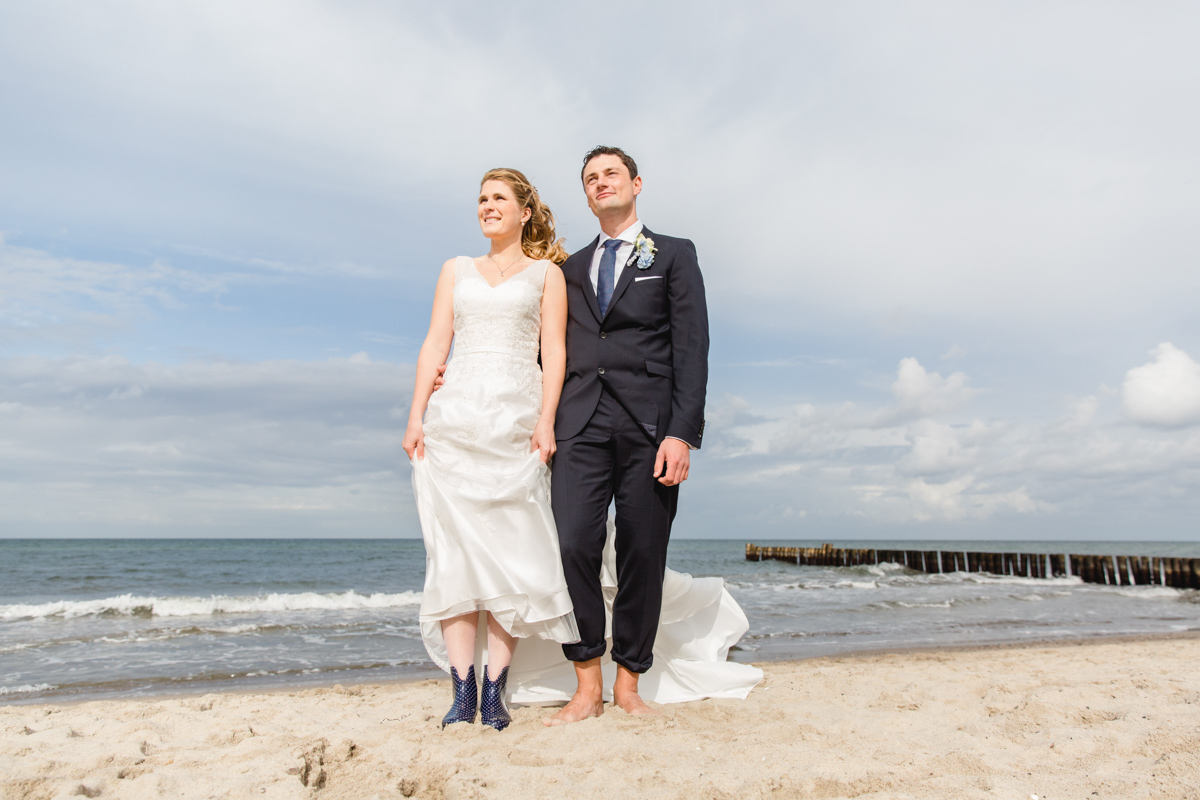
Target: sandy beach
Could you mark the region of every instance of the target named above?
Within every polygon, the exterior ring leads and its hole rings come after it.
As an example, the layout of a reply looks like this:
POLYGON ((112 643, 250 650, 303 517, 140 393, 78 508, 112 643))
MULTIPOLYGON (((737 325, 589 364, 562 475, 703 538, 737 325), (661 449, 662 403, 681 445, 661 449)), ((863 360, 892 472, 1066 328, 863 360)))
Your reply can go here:
POLYGON ((512 728, 500 734, 478 725, 438 728, 449 694, 445 680, 288 691, 0 707, 0 789, 5 800, 87 797, 122 798, 566 798, 846 798, 1200 798, 1200 638, 1151 639, 865 655, 763 664, 767 679, 744 701, 720 700, 665 706, 661 719, 633 718, 614 708, 599 719, 551 730, 540 723, 548 709, 518 708, 512 728))

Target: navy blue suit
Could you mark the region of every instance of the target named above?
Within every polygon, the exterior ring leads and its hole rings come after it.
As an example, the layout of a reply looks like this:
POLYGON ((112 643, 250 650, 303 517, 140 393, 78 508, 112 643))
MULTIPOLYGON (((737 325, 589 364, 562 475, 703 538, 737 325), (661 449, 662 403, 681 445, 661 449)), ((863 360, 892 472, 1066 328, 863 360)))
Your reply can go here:
POLYGON ((605 611, 599 579, 609 503, 616 501, 617 594, 613 606, 613 660, 638 674, 650 668, 661 607, 661 591, 670 531, 680 488, 662 486, 653 474, 658 445, 668 435, 700 448, 703 433, 709 339, 704 287, 693 242, 642 230, 657 248, 652 265, 639 270, 636 253, 627 261, 615 286, 607 313, 602 317, 589 273, 599 238, 562 264, 568 299, 566 376, 556 416, 557 452, 553 462, 552 501, 567 582, 581 634, 581 643, 563 646, 568 660, 587 661, 605 652, 605 611))

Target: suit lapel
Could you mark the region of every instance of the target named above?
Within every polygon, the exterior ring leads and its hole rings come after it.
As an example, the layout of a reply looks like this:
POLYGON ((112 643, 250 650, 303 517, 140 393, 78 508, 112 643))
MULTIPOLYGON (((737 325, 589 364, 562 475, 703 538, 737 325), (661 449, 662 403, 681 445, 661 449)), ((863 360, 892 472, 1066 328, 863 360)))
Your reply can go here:
MULTIPOLYGON (((611 313, 614 307, 627 288, 632 282, 636 269, 637 253, 635 249, 628 260, 626 261, 621 274, 609 303, 608 312, 611 313)), ((643 227, 641 234, 649 238, 653 238, 647 228, 643 227)))
POLYGON ((579 268, 581 272, 580 281, 584 296, 594 316, 599 323, 603 319, 599 309, 598 299, 590 278, 590 269, 594 258, 595 250, 599 242, 598 235, 586 249, 579 268))

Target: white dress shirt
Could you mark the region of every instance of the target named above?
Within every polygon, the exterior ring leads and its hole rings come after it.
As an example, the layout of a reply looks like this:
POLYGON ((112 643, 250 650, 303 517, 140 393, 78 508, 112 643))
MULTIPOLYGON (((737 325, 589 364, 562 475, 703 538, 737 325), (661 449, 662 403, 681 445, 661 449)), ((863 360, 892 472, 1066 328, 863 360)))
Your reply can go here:
POLYGON ((625 264, 631 256, 637 236, 641 233, 644 227, 639 219, 615 237, 611 237, 601 232, 592 261, 589 273, 593 291, 598 292, 598 274, 600 262, 604 252, 603 247, 604 243, 610 239, 620 239, 623 243, 617 248, 613 284, 614 290, 619 281, 625 264))

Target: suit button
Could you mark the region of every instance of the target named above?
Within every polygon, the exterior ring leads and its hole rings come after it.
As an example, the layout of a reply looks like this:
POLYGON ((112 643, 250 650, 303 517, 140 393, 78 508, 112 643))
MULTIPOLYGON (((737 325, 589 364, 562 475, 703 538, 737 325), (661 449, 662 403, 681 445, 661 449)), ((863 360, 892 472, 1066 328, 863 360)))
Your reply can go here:
POLYGON ((605 339, 607 335, 607 333, 605 332, 601 332, 600 334, 600 338, 603 339, 605 339))
POLYGON ((605 370, 602 366, 598 369, 598 373, 599 375, 603 375, 605 374, 605 370))

